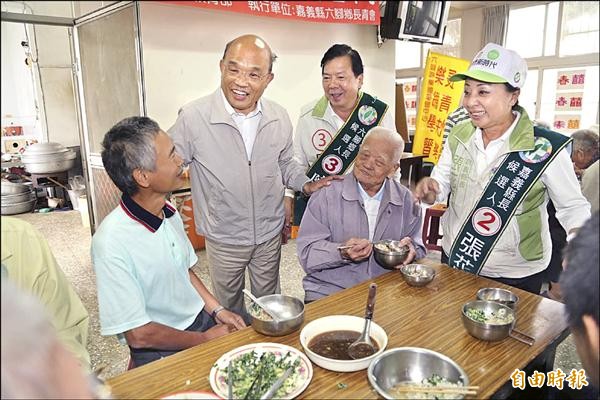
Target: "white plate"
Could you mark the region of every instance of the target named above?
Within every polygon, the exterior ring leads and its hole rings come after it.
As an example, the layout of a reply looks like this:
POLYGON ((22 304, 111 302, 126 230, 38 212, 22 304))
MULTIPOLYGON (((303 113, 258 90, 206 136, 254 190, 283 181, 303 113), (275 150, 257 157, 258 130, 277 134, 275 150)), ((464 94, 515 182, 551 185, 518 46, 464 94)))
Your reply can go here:
POLYGON ((169 395, 161 398, 161 400, 177 400, 202 399, 221 400, 221 397, 219 397, 213 393, 202 391, 190 391, 186 392, 180 392, 169 395))
POLYGON ((212 389, 215 393, 223 398, 227 398, 228 394, 227 377, 225 370, 229 364, 230 360, 235 359, 254 350, 259 356, 263 353, 267 352, 271 352, 277 355, 283 356, 288 352, 301 360, 298 369, 299 376, 297 385, 294 389, 285 399, 292 399, 296 397, 305 390, 312 378, 313 374, 312 364, 305 354, 295 348, 286 345, 275 343, 256 343, 238 347, 220 357, 216 362, 211 369, 209 377, 210 384, 212 389))

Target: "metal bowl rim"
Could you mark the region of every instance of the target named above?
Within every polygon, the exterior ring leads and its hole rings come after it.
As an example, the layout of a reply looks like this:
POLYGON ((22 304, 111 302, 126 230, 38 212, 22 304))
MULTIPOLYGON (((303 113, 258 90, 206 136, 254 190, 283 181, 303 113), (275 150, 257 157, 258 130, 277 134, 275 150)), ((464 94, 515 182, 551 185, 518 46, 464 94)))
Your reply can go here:
MULTIPOLYGON (((296 297, 288 295, 278 294, 273 294, 269 295, 265 295, 257 299, 260 300, 270 297, 277 297, 288 298, 292 299, 297 300, 300 305, 302 306, 302 308, 300 312, 294 316, 286 319, 279 320, 278 323, 289 321, 297 318, 304 314, 305 310, 305 306, 304 302, 296 297)), ((266 321, 256 318, 250 314, 252 317, 263 322, 275 322, 273 321, 266 321)))
POLYGON ((502 304, 505 303, 514 303, 514 304, 518 303, 520 299, 518 295, 517 295, 513 292, 507 289, 495 287, 484 287, 486 288, 481 288, 476 292, 476 296, 477 300, 484 301, 489 301, 498 302, 502 304), (516 300, 500 300, 502 299, 496 300, 488 300, 480 298, 480 294, 488 290, 494 291, 495 290, 508 293, 510 295, 516 298, 516 300))
POLYGON ((506 327, 512 325, 516 322, 516 312, 511 308, 501 303, 493 301, 483 300, 475 300, 467 302, 463 305, 461 311, 463 316, 468 320, 481 327, 488 329, 493 329, 494 327, 497 329, 506 327), (474 308, 475 302, 478 305, 483 303, 484 304, 490 303, 505 309, 513 315, 513 319, 511 322, 504 324, 492 324, 476 321, 469 317, 466 313, 467 308, 474 308), (471 305, 471 307, 467 306, 471 305))
POLYGON ((463 378, 462 382, 464 386, 468 386, 470 381, 468 376, 463 368, 455 361, 451 358, 441 353, 426 348, 418 347, 397 347, 386 350, 373 359, 367 370, 368 379, 370 383, 380 395, 387 399, 392 399, 393 397, 384 389, 380 387, 376 380, 373 372, 377 364, 384 358, 391 354, 408 351, 433 355, 447 362, 455 368, 459 372, 459 376, 463 378))
POLYGON ((406 245, 402 245, 402 248, 406 249, 405 250, 401 251, 386 251, 378 249, 375 245, 380 243, 401 242, 398 240, 388 239, 384 239, 374 242, 373 243, 373 250, 378 253, 384 255, 394 256, 399 255, 403 255, 407 254, 410 250, 410 248, 406 245))

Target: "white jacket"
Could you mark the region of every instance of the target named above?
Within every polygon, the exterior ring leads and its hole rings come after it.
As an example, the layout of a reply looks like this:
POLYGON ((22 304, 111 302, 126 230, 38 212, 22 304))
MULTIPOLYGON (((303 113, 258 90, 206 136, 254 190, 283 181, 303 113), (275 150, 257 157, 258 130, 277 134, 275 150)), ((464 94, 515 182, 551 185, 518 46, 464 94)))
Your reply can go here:
MULTIPOLYGON (((296 128, 294 136, 294 156, 296 160, 308 170, 318 158, 323 151, 329 144, 345 121, 336 116, 331 106, 324 95, 323 97, 314 100, 302 107, 301 113, 296 128)), ((380 126, 396 131, 395 123, 392 110, 388 109, 379 125, 380 126)), ((286 196, 293 197, 294 194, 292 190, 286 188, 286 196)), ((350 167, 346 172, 352 171, 350 167)))

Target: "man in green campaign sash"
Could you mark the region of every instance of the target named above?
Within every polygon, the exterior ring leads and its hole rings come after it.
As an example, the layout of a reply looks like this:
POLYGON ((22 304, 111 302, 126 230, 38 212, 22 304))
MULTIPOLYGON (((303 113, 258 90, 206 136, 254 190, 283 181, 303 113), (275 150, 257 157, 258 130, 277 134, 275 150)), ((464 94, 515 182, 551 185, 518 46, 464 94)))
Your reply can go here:
MULTIPOLYGON (((296 160, 306 167, 308 177, 314 180, 329 175, 342 174, 347 171, 355 157, 363 137, 372 127, 380 125, 396 131, 394 119, 391 113, 386 112, 388 107, 385 103, 368 94, 361 91, 363 80, 363 62, 358 52, 345 44, 335 44, 326 51, 321 61, 324 96, 315 100, 303 107, 295 132, 294 143, 296 160)), ((299 226, 307 199, 301 194, 286 189, 286 212, 290 212, 294 202, 294 225, 299 226)), ((285 225, 289 224, 288 218, 285 225)))

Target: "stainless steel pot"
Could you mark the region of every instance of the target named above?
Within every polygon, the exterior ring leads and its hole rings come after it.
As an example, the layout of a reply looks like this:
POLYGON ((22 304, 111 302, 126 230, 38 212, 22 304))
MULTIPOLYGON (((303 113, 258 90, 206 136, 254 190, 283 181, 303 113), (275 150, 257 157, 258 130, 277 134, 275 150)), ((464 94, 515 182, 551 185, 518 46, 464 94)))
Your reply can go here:
POLYGON ((25 168, 29 173, 36 174, 46 174, 62 172, 67 171, 73 167, 75 163, 75 159, 74 158, 70 160, 61 160, 45 162, 24 162, 25 168))
POLYGON ((1 194, 4 195, 10 195, 23 193, 29 191, 31 191, 31 186, 25 184, 2 181, 1 184, 1 194))
POLYGON ((20 203, 29 201, 36 198, 35 197, 34 193, 30 190, 27 192, 9 195, 2 195, 0 199, 2 206, 7 206, 20 203))
POLYGON ((34 199, 29 201, 4 206, 4 204, 1 205, 0 210, 0 215, 11 215, 24 213, 31 212, 34 207, 36 200, 34 199))
POLYGON ((28 172, 42 174, 62 172, 69 170, 74 166, 76 156, 75 152, 62 146, 61 144, 52 142, 46 143, 37 143, 29 146, 21 156, 21 160, 25 166, 25 168, 28 172))

